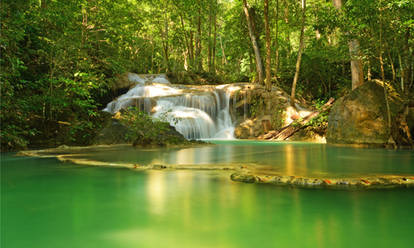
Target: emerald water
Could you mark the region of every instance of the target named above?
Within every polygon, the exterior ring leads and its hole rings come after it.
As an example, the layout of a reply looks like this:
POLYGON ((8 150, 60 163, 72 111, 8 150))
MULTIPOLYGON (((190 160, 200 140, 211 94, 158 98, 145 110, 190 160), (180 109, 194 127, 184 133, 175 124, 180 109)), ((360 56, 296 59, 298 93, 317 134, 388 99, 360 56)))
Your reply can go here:
MULTIPOLYGON (((222 171, 170 170, 139 171, 121 168, 94 167, 63 163, 53 158, 16 157, 11 154, 1 154, 1 247, 180 247, 409 247, 413 244, 412 225, 414 221, 414 192, 409 189, 354 191, 302 189, 264 185, 236 183, 229 180, 230 172, 222 171)), ((138 162, 149 163, 158 157, 159 161, 174 163, 210 163, 228 161, 246 161, 250 163, 262 163, 299 174, 316 172, 321 173, 380 173, 413 174, 413 153, 409 151, 392 151, 380 149, 360 149, 333 147, 318 144, 286 143, 271 144, 246 142, 220 142, 215 146, 182 149, 138 150, 106 150, 86 155, 103 160, 126 161, 133 159, 138 162)))
POLYGON ((286 175, 307 176, 352 177, 363 175, 379 175, 383 174, 400 175, 414 175, 414 152, 406 150, 366 149, 346 147, 338 147, 321 144, 298 142, 274 142, 233 140, 235 141, 213 141, 215 145, 178 149, 165 148, 157 149, 137 149, 130 146, 120 147, 100 148, 96 151, 92 150, 76 151, 79 155, 74 157, 107 162, 147 164, 202 165, 226 164, 251 165, 259 172, 278 173, 286 175))

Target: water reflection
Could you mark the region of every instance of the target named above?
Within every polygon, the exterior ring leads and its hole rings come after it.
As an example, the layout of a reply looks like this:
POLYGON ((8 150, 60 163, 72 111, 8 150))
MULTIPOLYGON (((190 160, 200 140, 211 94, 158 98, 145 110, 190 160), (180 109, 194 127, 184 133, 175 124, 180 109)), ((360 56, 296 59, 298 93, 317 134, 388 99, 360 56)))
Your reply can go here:
POLYGON ((166 194, 165 189, 166 191, 165 184, 165 178, 164 180, 165 174, 163 173, 149 172, 148 175, 147 191, 147 195, 149 207, 149 211, 154 214, 160 215, 164 215, 165 206, 166 194))
POLYGON ((68 163, 63 164, 53 160, 35 160, 25 162, 7 162, 1 165, 1 191, 2 247, 104 247, 251 247, 404 247, 409 247, 414 242, 412 233, 414 194, 406 190, 376 191, 342 191, 293 189, 266 185, 255 185, 236 183, 228 180, 229 174, 202 171, 154 171, 142 172, 119 169, 75 166, 68 163))
POLYGON ((295 155, 292 148, 292 145, 288 144, 287 146, 286 144, 284 151, 285 149, 286 164, 285 166, 286 170, 286 174, 289 175, 294 175, 294 162, 293 160, 295 155))
POLYGON ((196 165, 200 164, 207 165, 223 164, 227 163, 253 165, 259 170, 265 170, 276 173, 300 176, 355 176, 377 174, 414 174, 414 153, 410 151, 399 151, 379 149, 358 149, 346 147, 334 147, 323 144, 293 143, 281 143, 238 141, 217 141, 216 145, 179 149, 173 149, 165 148, 144 150, 131 148, 123 148, 83 155, 95 160, 111 162, 121 162, 145 164, 196 165))

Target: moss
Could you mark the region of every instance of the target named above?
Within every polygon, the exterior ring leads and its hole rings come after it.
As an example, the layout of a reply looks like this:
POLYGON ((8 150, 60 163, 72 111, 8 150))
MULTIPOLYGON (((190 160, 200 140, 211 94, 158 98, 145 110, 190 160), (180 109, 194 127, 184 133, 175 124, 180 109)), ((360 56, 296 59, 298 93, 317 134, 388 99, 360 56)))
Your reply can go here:
POLYGON ((287 186, 314 189, 316 188, 323 189, 358 190, 375 189, 404 188, 414 188, 414 177, 410 176, 386 176, 353 178, 320 178, 302 177, 283 175, 258 175, 235 172, 230 176, 231 180, 246 183, 251 183, 270 184, 280 186, 287 186))

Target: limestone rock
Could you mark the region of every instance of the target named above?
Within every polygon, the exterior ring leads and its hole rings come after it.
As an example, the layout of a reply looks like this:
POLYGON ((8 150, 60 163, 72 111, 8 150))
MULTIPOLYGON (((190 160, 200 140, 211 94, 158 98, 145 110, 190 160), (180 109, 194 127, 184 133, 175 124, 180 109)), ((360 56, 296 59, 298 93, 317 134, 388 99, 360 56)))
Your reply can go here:
POLYGON ((128 128, 121 124, 119 120, 117 119, 111 118, 105 125, 95 138, 94 142, 92 143, 100 145, 104 144, 105 145, 126 143, 127 142, 126 137, 127 131, 128 133, 128 128))
POLYGON ((231 180, 240 182, 249 183, 255 183, 256 181, 256 180, 255 176, 247 174, 235 173, 234 172, 231 176, 231 180))
POLYGON ((410 132, 413 137, 414 133, 414 106, 413 106, 409 108, 409 111, 407 117, 407 122, 409 129, 410 127, 410 132))
POLYGON ((131 73, 125 73, 118 76, 116 81, 113 83, 112 88, 113 91, 118 91, 124 89, 128 89, 136 84, 136 82, 130 80, 131 75, 134 75, 131 73))
MULTIPOLYGON (((337 100, 333 106, 329 115, 328 123, 327 138, 327 143, 348 144, 358 144, 381 145, 386 144, 390 136, 390 132, 387 126, 387 112, 382 84, 380 81, 370 81, 357 88, 347 95, 337 100)), ((389 100, 392 118, 393 119, 401 106, 401 102, 398 96, 395 92, 390 92, 389 100)))
POLYGON ((270 132, 281 129, 281 128, 290 124, 294 119, 303 118, 312 112, 301 104, 297 103, 295 108, 291 107, 290 104, 289 95, 277 87, 273 87, 271 91, 268 91, 261 85, 244 84, 242 89, 235 92, 231 95, 230 104, 230 112, 234 120, 238 123, 235 128, 235 137, 240 139, 255 138, 262 138, 270 132))
POLYGON ((301 177, 282 175, 259 175, 247 173, 235 173, 231 175, 231 180, 239 182, 248 183, 271 184, 279 186, 288 186, 301 188, 318 189, 329 189, 352 190, 378 189, 399 188, 414 188, 414 177, 410 176, 399 176, 385 175, 378 177, 348 178, 323 178, 301 177))
POLYGON ((133 142, 133 146, 138 147, 159 147, 175 145, 183 145, 191 143, 196 143, 193 141, 189 141, 185 139, 183 135, 176 131, 174 127, 170 125, 167 130, 161 131, 157 134, 153 136, 138 136, 133 142))

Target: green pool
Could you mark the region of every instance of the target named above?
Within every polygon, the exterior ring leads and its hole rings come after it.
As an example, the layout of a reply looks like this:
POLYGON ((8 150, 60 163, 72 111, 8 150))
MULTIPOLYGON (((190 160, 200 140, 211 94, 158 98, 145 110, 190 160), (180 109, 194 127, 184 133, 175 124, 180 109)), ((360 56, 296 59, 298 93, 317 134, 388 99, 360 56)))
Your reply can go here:
MULTIPOLYGON (((163 247, 411 247, 414 242, 412 226, 414 222, 414 191, 409 189, 355 191, 295 189, 287 187, 237 183, 229 180, 230 172, 181 170, 177 171, 135 171, 131 169, 82 166, 69 163, 62 163, 53 158, 16 157, 11 154, 1 154, 1 247, 26 247, 163 247)), ((394 151, 378 149, 361 149, 330 147, 319 144, 289 143, 219 142, 217 146, 180 149, 165 149, 140 151, 129 149, 123 151, 107 149, 102 152, 84 153, 96 159, 118 161, 128 161, 132 159, 145 163, 155 162, 186 163, 243 162, 267 164, 271 169, 290 171, 296 174, 322 174, 326 173, 343 174, 377 173, 412 174, 414 170, 414 154, 409 151, 394 151)))
POLYGON ((95 150, 75 151, 80 154, 74 157, 77 158, 95 160, 105 162, 148 164, 200 165, 231 164, 256 166, 260 171, 275 172, 286 175, 303 176, 311 176, 350 177, 364 175, 414 175, 414 151, 404 150, 367 149, 331 146, 324 144, 297 142, 273 142, 236 140, 234 141, 213 141, 215 145, 178 149, 171 148, 151 149, 137 149, 130 146, 102 148, 95 150))

